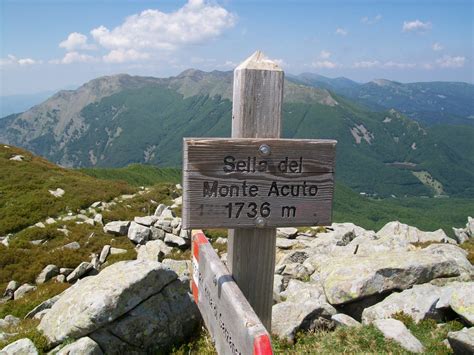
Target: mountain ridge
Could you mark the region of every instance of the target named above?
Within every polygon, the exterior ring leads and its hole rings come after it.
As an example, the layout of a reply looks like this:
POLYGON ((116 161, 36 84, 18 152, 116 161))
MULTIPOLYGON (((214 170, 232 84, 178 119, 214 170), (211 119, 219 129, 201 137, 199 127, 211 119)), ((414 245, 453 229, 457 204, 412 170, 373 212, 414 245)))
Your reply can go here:
MULTIPOLYGON (((181 162, 181 138, 188 136, 230 137, 232 72, 188 70, 177 76, 164 79, 123 75, 95 79, 76 90, 57 93, 49 100, 20 115, 12 115, 0 120, 0 141, 24 147, 65 166, 86 167, 119 167, 134 163, 156 164, 162 166, 179 166, 181 162)), ((332 138, 338 140, 338 178, 352 188, 370 195, 461 195, 474 196, 474 192, 468 181, 474 177, 468 168, 474 161, 465 152, 474 151, 474 146, 469 140, 457 141, 456 136, 472 134, 471 128, 453 126, 449 129, 435 129, 424 126, 393 109, 385 112, 370 111, 364 105, 326 89, 310 87, 289 77, 285 84, 282 136, 288 138, 332 138)))

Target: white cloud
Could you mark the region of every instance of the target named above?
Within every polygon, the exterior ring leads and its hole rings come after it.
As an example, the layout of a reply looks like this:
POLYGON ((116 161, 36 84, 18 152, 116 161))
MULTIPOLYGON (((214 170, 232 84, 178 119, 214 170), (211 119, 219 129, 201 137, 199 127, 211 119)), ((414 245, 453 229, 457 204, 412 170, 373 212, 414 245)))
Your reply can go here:
POLYGON ((439 58, 436 62, 440 67, 445 68, 460 68, 464 66, 466 58, 462 56, 452 56, 446 55, 441 58, 439 58))
POLYGON ((380 65, 380 62, 376 60, 371 60, 373 61, 362 61, 354 63, 353 66, 355 68, 369 68, 376 67, 380 65))
POLYGON ((392 61, 388 61, 383 64, 383 67, 387 68, 406 69, 417 67, 415 63, 405 63, 392 61))
POLYGON ((166 13, 153 9, 149 9, 137 14, 127 17, 123 24, 111 30, 103 26, 97 27, 91 31, 92 37, 102 46, 108 49, 163 50, 172 50, 184 45, 200 43, 218 36, 226 29, 235 25, 236 17, 225 9, 215 4, 208 3, 202 0, 190 0, 183 7, 174 12, 166 13))
POLYGON ((121 49, 116 49, 111 51, 103 57, 104 62, 109 63, 121 63, 146 59, 150 58, 150 55, 147 53, 140 52, 134 49, 127 49, 129 50, 121 49))
POLYGON ((15 56, 10 54, 5 58, 0 59, 0 66, 15 65, 25 66, 42 63, 40 62, 42 61, 37 61, 33 59, 29 58, 18 58, 15 56))
POLYGON ((325 61, 318 61, 314 62, 310 65, 313 65, 311 66, 317 69, 333 69, 341 66, 339 64, 328 60, 323 60, 325 61))
POLYGON ((424 32, 429 30, 432 28, 432 24, 429 22, 423 22, 417 19, 413 21, 404 21, 402 29, 405 32, 424 32))
POLYGON ((343 28, 337 28, 335 32, 336 35, 346 36, 348 33, 348 31, 343 28))
POLYGON ((68 64, 77 63, 84 63, 93 62, 97 60, 95 57, 89 55, 78 53, 80 52, 72 51, 74 52, 70 52, 66 53, 62 60, 58 61, 49 61, 52 63, 68 64))
POLYGON ((331 52, 324 50, 323 49, 320 53, 320 58, 324 59, 328 59, 331 55, 331 52))
POLYGON ((367 16, 361 18, 361 22, 368 25, 372 25, 378 22, 382 19, 382 15, 379 14, 372 18, 370 18, 367 16))
POLYGON ((76 32, 74 32, 69 34, 66 40, 62 41, 59 45, 59 47, 64 48, 68 51, 70 52, 79 49, 88 50, 97 48, 93 44, 88 44, 86 35, 76 32))
POLYGON ((440 51, 444 48, 439 42, 435 42, 434 44, 433 42, 432 49, 435 51, 440 51))

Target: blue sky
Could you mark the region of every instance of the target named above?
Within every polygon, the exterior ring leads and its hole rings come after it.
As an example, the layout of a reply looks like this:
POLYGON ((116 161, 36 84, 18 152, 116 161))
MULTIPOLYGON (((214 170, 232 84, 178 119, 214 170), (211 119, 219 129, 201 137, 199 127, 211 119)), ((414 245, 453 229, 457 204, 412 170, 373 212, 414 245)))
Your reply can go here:
POLYGON ((0 95, 24 94, 75 86, 102 75, 125 73, 163 77, 173 75, 191 67, 206 70, 231 70, 241 61, 258 49, 262 50, 271 58, 278 61, 288 73, 312 72, 331 77, 344 76, 365 83, 377 77, 404 82, 440 80, 474 82, 474 62, 473 35, 474 2, 457 0, 325 1, 251 1, 225 0, 212 1, 196 0, 182 1, 66 0, 29 0, 0 0, 0 7, 0 95))

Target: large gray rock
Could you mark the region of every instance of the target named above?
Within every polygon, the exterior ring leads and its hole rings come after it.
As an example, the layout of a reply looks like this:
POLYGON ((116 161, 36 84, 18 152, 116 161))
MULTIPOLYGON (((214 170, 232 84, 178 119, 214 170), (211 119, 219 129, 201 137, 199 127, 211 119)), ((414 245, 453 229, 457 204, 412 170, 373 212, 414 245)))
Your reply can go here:
POLYGON ((177 247, 181 249, 186 249, 190 244, 190 240, 182 238, 176 235, 170 233, 166 233, 164 240, 166 244, 177 247))
POLYGON ((322 302, 326 302, 324 291, 319 284, 300 281, 294 279, 290 279, 286 288, 280 295, 284 300, 290 301, 297 302, 305 300, 318 300, 322 302))
POLYGON ((458 287, 452 290, 452 291, 449 303, 451 309, 455 312, 466 322, 472 326, 474 323, 474 281, 473 283, 469 283, 470 287, 458 287))
POLYGON ((334 321, 336 326, 355 327, 360 327, 362 326, 360 322, 359 322, 353 318, 347 315, 342 313, 334 314, 331 318, 332 321, 334 321))
POLYGON ((74 282, 84 276, 93 269, 93 265, 91 263, 87 262, 83 262, 77 266, 67 277, 66 280, 70 283, 74 282))
POLYGON ((13 280, 11 280, 7 285, 7 286, 3 295, 4 297, 8 297, 9 299, 13 298, 13 295, 20 285, 19 283, 13 280))
POLYGON ((77 338, 88 334, 115 320, 137 306, 144 300, 158 293, 168 284, 178 277, 177 275, 157 262, 141 261, 135 260, 119 262, 106 268, 96 276, 83 279, 64 292, 60 298, 43 318, 40 323, 39 328, 53 344, 59 343, 68 338, 77 338))
POLYGON ((111 246, 109 245, 104 245, 99 256, 99 261, 101 264, 105 263, 106 260, 110 252, 111 248, 111 246))
POLYGON ((200 314, 188 291, 189 284, 183 284, 180 280, 176 280, 167 286, 159 293, 152 296, 125 315, 90 334, 91 338, 95 340, 103 349, 107 349, 107 354, 120 354, 137 353, 142 354, 161 353, 172 345, 181 343, 195 332, 200 323, 200 314))
POLYGON ((88 337, 83 337, 60 349, 55 355, 102 355, 103 353, 101 349, 97 343, 88 337))
POLYGON ((306 300, 302 302, 287 301, 280 303, 274 305, 272 309, 272 333, 276 334, 277 336, 290 342, 294 342, 294 337, 297 331, 302 330, 310 330, 331 328, 335 325, 331 320, 331 316, 337 313, 336 309, 327 303, 314 300, 306 300))
POLYGON ((0 329, 4 329, 8 327, 17 325, 20 321, 20 319, 16 317, 11 315, 8 315, 3 318, 5 319, 0 319, 0 329))
POLYGON ((142 217, 135 217, 133 221, 141 225, 149 227, 153 225, 158 219, 158 217, 154 216, 146 216, 142 217))
POLYGON ((32 285, 26 284, 24 284, 18 288, 14 293, 14 299, 16 300, 24 297, 26 294, 36 290, 37 287, 32 285))
POLYGON ((399 293, 393 293, 383 300, 383 301, 365 309, 362 314, 362 320, 364 324, 369 324, 378 319, 392 318, 393 315, 399 312, 403 312, 411 317, 417 322, 427 318, 438 320, 442 319, 443 313, 442 309, 436 308, 437 303, 440 298, 441 292, 441 288, 428 284, 416 285, 412 288, 399 293))
POLYGON ((56 265, 50 264, 45 267, 36 278, 36 284, 42 284, 46 282, 59 274, 59 269, 56 265))
POLYGON ((402 322, 394 319, 380 319, 373 322, 374 326, 383 333, 384 337, 392 340, 399 344, 403 348, 411 352, 418 353, 422 353, 424 350, 424 348, 420 341, 410 332, 402 322))
POLYGON ((114 221, 106 224, 103 228, 104 233, 108 233, 121 236, 122 235, 127 235, 130 223, 130 221, 114 221))
POLYGON ((48 310, 59 300, 60 296, 61 295, 57 295, 43 302, 30 311, 25 317, 25 319, 29 319, 33 318, 39 313, 43 311, 48 310))
POLYGON ((341 304, 389 291, 407 289, 413 285, 428 282, 436 278, 444 277, 457 276, 463 273, 472 273, 474 268, 466 258, 465 251, 453 245, 443 244, 437 244, 424 249, 410 252, 387 252, 366 256, 348 256, 332 258, 320 266, 321 270, 320 275, 328 301, 332 304, 341 304))
POLYGON ((455 354, 466 355, 474 354, 474 327, 469 328, 463 328, 462 330, 455 332, 448 332, 448 338, 449 343, 455 354))
POLYGON ((168 259, 164 259, 162 262, 163 266, 165 266, 175 272, 181 280, 189 280, 190 274, 191 269, 192 265, 190 260, 180 260, 168 259))
POLYGON ((295 238, 298 232, 298 229, 293 227, 287 227, 283 228, 277 228, 277 237, 288 238, 295 238))
POLYGON ((131 222, 130 225, 128 232, 128 238, 132 241, 137 244, 145 244, 150 238, 151 233, 150 228, 146 227, 134 222, 131 222))
POLYGON ((0 354, 3 355, 36 355, 39 353, 38 352, 35 346, 31 340, 27 338, 23 338, 12 343, 0 350, 0 354))
POLYGON ((137 260, 158 261, 162 261, 164 257, 165 257, 172 252, 172 247, 167 246, 162 240, 153 240, 149 241, 144 245, 139 246, 137 253, 137 260))
POLYGON ((456 241, 446 235, 442 229, 439 229, 433 232, 427 232, 421 231, 417 228, 401 223, 398 221, 394 221, 386 224, 383 228, 376 233, 379 238, 388 237, 407 240, 410 243, 422 243, 427 242, 450 243, 456 243, 456 241))

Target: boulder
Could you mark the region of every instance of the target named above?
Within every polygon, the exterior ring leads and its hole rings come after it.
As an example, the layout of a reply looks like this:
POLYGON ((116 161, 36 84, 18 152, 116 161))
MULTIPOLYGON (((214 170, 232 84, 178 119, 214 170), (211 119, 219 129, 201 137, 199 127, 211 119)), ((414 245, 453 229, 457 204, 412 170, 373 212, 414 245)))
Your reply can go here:
POLYGON ((332 316, 331 319, 335 324, 337 326, 354 327, 358 327, 362 326, 361 323, 356 320, 348 315, 341 313, 339 313, 332 316))
POLYGON ((127 235, 130 224, 130 222, 128 221, 114 221, 106 224, 103 228, 104 233, 109 233, 111 234, 120 236, 127 235))
POLYGON ((291 249, 293 246, 298 245, 298 241, 293 239, 279 238, 277 238, 276 241, 276 247, 282 249, 291 249))
POLYGON ((165 237, 166 232, 163 230, 154 226, 150 226, 151 236, 150 234, 150 239, 153 240, 163 240, 165 237))
POLYGON ((3 295, 5 297, 13 298, 13 295, 20 285, 19 283, 13 280, 12 280, 8 283, 3 295))
POLYGON ((37 287, 32 285, 26 284, 24 284, 18 288, 14 293, 14 298, 15 300, 19 299, 23 297, 28 293, 36 290, 37 287))
POLYGON ((163 353, 173 345, 181 343, 190 336, 195 334, 199 327, 201 318, 198 310, 189 293, 189 284, 183 284, 180 280, 175 280, 167 285, 162 291, 148 298, 123 316, 93 332, 89 336, 97 342, 102 349, 106 349, 108 354, 128 354, 132 353, 143 354, 163 353))
POLYGON ((158 220, 158 217, 154 216, 146 216, 142 217, 136 217, 134 218, 134 222, 144 226, 150 227, 151 226, 158 220))
POLYGON ((318 300, 322 302, 326 302, 324 291, 319 284, 290 279, 285 290, 280 292, 280 296, 287 301, 299 302, 305 300, 318 300))
POLYGON ((472 326, 474 325, 474 282, 468 284, 464 287, 457 287, 453 289, 451 295, 449 303, 450 308, 455 312, 468 324, 472 326))
POLYGON ((0 354, 3 355, 36 355, 39 353, 38 352, 35 346, 31 340, 27 338, 23 338, 12 343, 0 350, 0 354))
POLYGON ((298 232, 297 228, 291 227, 288 227, 284 228, 277 228, 277 237, 286 238, 295 238, 298 232))
POLYGON ((127 250, 122 248, 119 248, 111 247, 110 251, 110 255, 116 255, 123 254, 127 253, 127 250))
MULTIPOLYGON (((136 260, 118 262, 106 268, 96 276, 83 279, 65 291, 51 309, 43 318, 40 323, 39 328, 54 345, 68 338, 77 338, 87 335, 122 316, 134 308, 143 301, 158 293, 168 284, 177 278, 176 274, 157 262, 136 260)), ((135 327, 130 330, 136 333, 135 327)))
POLYGON ((455 240, 447 236, 441 228, 433 232, 427 232, 421 231, 415 227, 409 226, 398 221, 394 221, 386 224, 382 229, 377 232, 377 236, 380 238, 386 237, 400 239, 404 239, 411 243, 423 243, 427 242, 450 243, 456 244, 455 240))
POLYGON ((190 241, 186 239, 180 237, 176 235, 170 233, 166 233, 164 241, 168 244, 172 246, 179 247, 177 248, 185 249, 190 245, 190 241))
POLYGON ((456 239, 459 244, 461 244, 469 240, 469 236, 466 229, 462 228, 455 228, 453 227, 452 229, 454 233, 456 239))
POLYGON ((469 328, 463 328, 462 330, 454 332, 449 332, 447 340, 449 341, 449 344, 453 350, 455 354, 474 354, 474 327, 469 328))
POLYGON ((151 233, 150 228, 146 227, 134 222, 131 222, 130 225, 128 232, 128 238, 132 241, 137 244, 144 244, 149 240, 151 233))
POLYGON ((167 205, 161 204, 159 204, 156 209, 154 215, 154 216, 159 217, 160 217, 164 210, 165 210, 166 206, 167 205))
POLYGON ((282 276, 287 277, 294 279, 302 280, 306 279, 310 276, 312 272, 306 268, 306 267, 299 263, 288 263, 290 264, 285 264, 280 273, 282 276))
POLYGON ((311 330, 332 328, 334 325, 331 320, 331 316, 337 313, 336 309, 327 303, 314 300, 306 300, 302 302, 287 301, 280 303, 274 305, 272 309, 272 332, 279 337, 293 343, 296 332, 303 330, 311 330))
POLYGON ((172 219, 176 217, 175 213, 169 207, 165 207, 167 208, 164 208, 160 216, 159 217, 163 219, 172 219))
POLYGON ((414 285, 428 282, 436 278, 457 276, 464 272, 472 273, 474 268, 466 258, 464 251, 456 246, 445 244, 437 244, 424 249, 410 252, 383 252, 378 254, 363 256, 356 255, 332 258, 320 266, 320 275, 328 301, 332 304, 342 304, 360 299, 369 296, 395 290, 404 290, 414 285))
POLYGON ((3 329, 8 327, 17 325, 20 321, 20 319, 16 317, 11 315, 8 315, 3 318, 5 319, 0 319, 0 329, 4 328, 3 329))
POLYGON ((108 255, 109 255, 111 248, 111 246, 109 245, 104 245, 101 251, 99 258, 99 262, 103 264, 106 260, 108 255))
POLYGON ((165 257, 172 252, 172 247, 167 246, 162 240, 153 240, 149 241, 144 245, 139 246, 137 253, 137 260, 156 261, 162 261, 164 257, 165 257))
POLYGON ((56 295, 56 296, 44 301, 33 309, 27 314, 26 313, 25 319, 29 319, 33 318, 39 313, 43 311, 48 310, 57 302, 60 297, 60 295, 56 295))
POLYGON ((95 215, 93 219, 95 223, 102 225, 103 225, 103 218, 102 214, 99 213, 95 215))
POLYGON ((91 263, 87 262, 83 262, 77 266, 66 278, 67 282, 71 283, 74 282, 85 275, 86 274, 93 269, 93 265, 91 263))
POLYGON ((412 288, 399 293, 393 293, 386 298, 381 302, 365 309, 362 314, 362 320, 364 324, 369 324, 378 319, 391 318, 395 313, 402 312, 412 317, 416 322, 429 318, 441 321, 443 313, 441 309, 437 309, 436 306, 441 294, 441 288, 428 284, 422 285, 414 285, 412 288))
POLYGON ((61 249, 77 250, 80 249, 81 246, 80 245, 78 242, 74 241, 74 242, 69 243, 61 247, 61 249))
POLYGON ((45 267, 36 278, 36 284, 42 284, 46 282, 59 274, 59 269, 56 265, 50 264, 45 267))
POLYGON ((57 190, 48 190, 50 194, 54 196, 55 197, 62 197, 65 193, 65 191, 63 189, 59 188, 55 189, 57 190))
POLYGON ((402 322, 394 319, 378 319, 373 323, 376 328, 383 333, 384 337, 394 341, 402 347, 407 350, 414 353, 422 353, 424 350, 424 348, 420 341, 410 332, 402 322))
POLYGON ((190 275, 190 272, 192 265, 190 260, 181 260, 167 259, 162 260, 162 264, 176 273, 181 280, 188 280, 190 275))
POLYGON ((73 271, 75 270, 72 268, 60 268, 59 271, 60 274, 66 276, 67 276, 73 271))
POLYGON ((102 355, 103 353, 101 349, 97 343, 88 337, 83 337, 67 345, 59 350, 55 355, 102 355))

